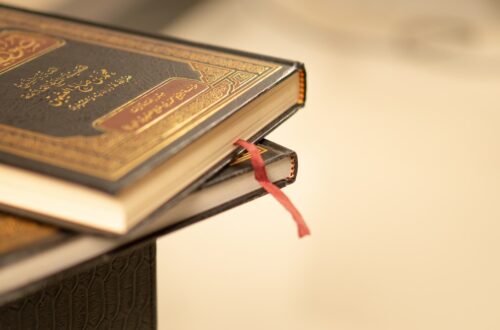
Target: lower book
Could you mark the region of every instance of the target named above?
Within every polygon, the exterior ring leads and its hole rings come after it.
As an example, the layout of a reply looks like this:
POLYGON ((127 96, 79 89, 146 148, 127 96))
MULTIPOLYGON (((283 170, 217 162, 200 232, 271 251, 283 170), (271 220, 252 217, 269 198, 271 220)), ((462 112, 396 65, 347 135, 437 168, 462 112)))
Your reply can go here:
MULTIPOLYGON (((171 208, 164 210, 160 209, 142 224, 125 236, 117 237, 106 237, 74 233, 7 214, 0 214, 0 304, 15 300, 39 290, 41 283, 47 283, 47 278, 73 267, 91 267, 93 262, 108 258, 110 252, 146 241, 150 241, 159 236, 179 229, 266 194, 255 179, 249 154, 242 154, 229 165, 207 181, 197 190, 171 208)), ((257 146, 265 162, 269 177, 276 185, 283 187, 294 182, 297 174, 297 153, 270 141, 264 140, 257 146)))
POLYGON ((157 329, 156 257, 156 245, 155 240, 141 242, 106 255, 106 258, 99 258, 78 267, 73 267, 57 274, 39 283, 37 290, 20 298, 0 306, 0 329, 20 330, 33 329, 157 329))

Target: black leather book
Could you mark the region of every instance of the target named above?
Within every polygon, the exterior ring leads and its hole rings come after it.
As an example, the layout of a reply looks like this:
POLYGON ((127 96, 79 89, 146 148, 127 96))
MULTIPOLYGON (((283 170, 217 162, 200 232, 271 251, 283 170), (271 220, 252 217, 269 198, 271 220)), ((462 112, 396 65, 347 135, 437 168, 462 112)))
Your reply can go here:
POLYGON ((156 274, 156 244, 154 240, 146 243, 135 245, 111 254, 104 258, 67 270, 41 282, 37 291, 0 306, 0 330, 17 330, 38 329, 42 330, 59 329, 157 329, 156 274))
POLYGON ((199 44, 162 36, 127 31, 62 17, 0 6, 0 98, 2 102, 0 113, 0 207, 14 213, 31 216, 63 226, 111 234, 124 234, 161 206, 174 204, 202 183, 203 179, 221 169, 239 150, 233 143, 239 138, 256 141, 282 122, 305 103, 305 70, 300 63, 199 44))
MULTIPOLYGON (((121 247, 137 244, 185 227, 206 218, 266 194, 255 179, 249 155, 245 153, 235 159, 221 171, 209 179, 199 188, 170 209, 156 212, 140 225, 124 236, 108 237, 76 233, 9 214, 0 213, 0 303, 25 295, 39 287, 38 282, 43 279, 86 261, 96 258, 106 258, 106 254, 121 247)), ((263 140, 257 145, 265 162, 269 178, 280 187, 293 183, 297 174, 298 165, 296 153, 270 141, 263 140)))

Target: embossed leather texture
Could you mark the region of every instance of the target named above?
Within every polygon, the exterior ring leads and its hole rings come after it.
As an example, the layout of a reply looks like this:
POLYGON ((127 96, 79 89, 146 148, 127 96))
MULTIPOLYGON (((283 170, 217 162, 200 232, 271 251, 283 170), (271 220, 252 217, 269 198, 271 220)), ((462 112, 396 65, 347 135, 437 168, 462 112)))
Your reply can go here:
POLYGON ((40 290, 36 292, 0 307, 0 330, 29 329, 156 329, 157 325, 156 306, 156 244, 154 240, 147 243, 130 247, 98 260, 69 270, 59 274, 47 280, 40 290))

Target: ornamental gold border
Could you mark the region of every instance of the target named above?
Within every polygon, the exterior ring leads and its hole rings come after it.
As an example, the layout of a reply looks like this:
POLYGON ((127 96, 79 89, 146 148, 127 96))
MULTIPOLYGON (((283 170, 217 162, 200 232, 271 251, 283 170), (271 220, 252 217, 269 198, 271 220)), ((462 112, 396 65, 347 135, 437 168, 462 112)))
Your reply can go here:
MULTIPOLYGON (((65 45, 65 40, 58 39, 50 37, 55 41, 50 47, 48 47, 42 51, 37 52, 31 55, 24 58, 20 61, 15 63, 0 70, 0 75, 1 75, 22 65, 42 56, 48 53, 65 45)), ((12 32, 19 32, 26 33, 25 31, 13 30, 8 29, 0 30, 0 34, 12 32)), ((29 31, 31 32, 28 33, 47 38, 47 37, 39 33, 29 31)))
MULTIPOLYGON (((247 151, 245 151, 245 152, 231 162, 229 165, 232 166, 239 164, 247 160, 251 159, 251 154, 247 151)), ((260 155, 264 154, 264 153, 268 152, 268 149, 260 145, 256 145, 260 155)))
POLYGON ((281 68, 278 64, 251 59, 235 55, 200 49, 157 39, 127 34, 121 32, 106 30, 102 28, 0 8, 0 28, 32 29, 38 32, 54 36, 156 57, 186 63, 193 67, 203 67, 223 69, 226 73, 209 83, 209 89, 194 98, 187 104, 137 134, 108 132, 98 136, 86 137, 81 136, 63 137, 56 137, 0 124, 0 150, 16 155, 107 180, 114 181, 120 178, 211 116, 242 94, 281 68), (237 73, 244 73, 249 79, 243 82, 235 81, 237 73))

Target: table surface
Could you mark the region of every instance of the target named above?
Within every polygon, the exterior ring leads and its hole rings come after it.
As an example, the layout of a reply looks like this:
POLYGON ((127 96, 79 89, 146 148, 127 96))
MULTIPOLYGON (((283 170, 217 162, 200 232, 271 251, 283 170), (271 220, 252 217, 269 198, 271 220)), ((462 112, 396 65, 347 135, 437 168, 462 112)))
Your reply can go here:
MULTIPOLYGON (((301 162, 297 183, 285 189, 309 222, 313 236, 298 241, 291 219, 270 197, 263 198, 163 238, 158 241, 159 329, 319 329, 500 329, 500 278, 498 233, 500 229, 500 160, 499 61, 500 7, 494 1, 381 1, 375 6, 366 1, 287 1, 283 0, 243 2, 220 0, 200 3, 162 28, 161 32, 198 41, 300 60, 307 64, 309 83, 307 107, 272 134, 269 138, 297 151, 301 162)), ((31 1, 31 5, 55 10, 71 8, 69 0, 31 1)), ((103 21, 114 12, 109 4, 95 16, 103 21)), ((29 6, 29 1, 6 1, 29 6)))

